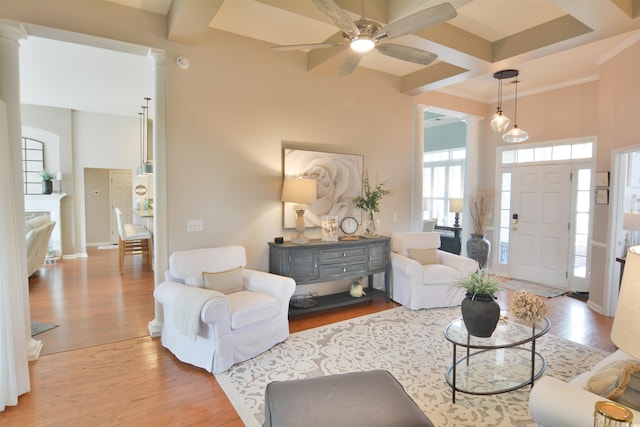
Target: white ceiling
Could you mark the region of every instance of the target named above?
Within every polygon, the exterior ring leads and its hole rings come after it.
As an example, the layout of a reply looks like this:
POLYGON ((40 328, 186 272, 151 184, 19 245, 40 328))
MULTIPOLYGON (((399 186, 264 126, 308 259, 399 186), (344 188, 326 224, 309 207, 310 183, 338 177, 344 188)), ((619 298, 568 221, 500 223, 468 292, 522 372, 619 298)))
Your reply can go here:
MULTIPOLYGON (((503 69, 514 68, 519 70, 519 96, 597 79, 599 64, 617 51, 640 39, 640 20, 633 0, 450 0, 457 11, 457 17, 434 28, 394 39, 394 43, 407 45, 438 53, 439 59, 427 67, 390 58, 376 52, 366 55, 361 62, 361 66, 400 77, 403 92, 412 94, 435 90, 489 103, 496 102, 498 84, 492 73, 503 69)), ((22 94, 24 102, 51 105, 52 100, 63 93, 67 99, 75 98, 72 108, 95 110, 87 105, 101 98, 108 112, 136 113, 143 98, 151 92, 151 63, 142 56, 115 53, 111 51, 31 38, 24 42, 21 51, 22 94), (41 72, 47 74, 46 87, 36 84, 41 72), (43 61, 42 51, 50 56, 49 61, 43 61), (38 102, 38 98, 48 98, 50 102, 38 102), (123 102, 134 105, 130 111, 123 102)), ((105 0, 167 16, 169 40, 195 45, 207 26, 274 44, 297 44, 322 42, 338 33, 337 27, 315 7, 311 0, 210 0, 206 2, 180 1, 172 5, 172 0, 105 0)), ((365 0, 365 15, 384 24, 442 2, 442 0, 365 0)), ((335 0, 354 19, 360 18, 360 0, 335 0)), ((327 61, 338 73, 341 47, 330 49, 336 54, 327 61)), ((505 98, 512 96, 513 88, 506 83, 504 90, 505 98)), ((292 53, 274 51, 273 55, 287 55, 292 53)), ((358 72, 344 78, 357 79, 358 72)), ((308 52, 310 58, 319 50, 308 52)))

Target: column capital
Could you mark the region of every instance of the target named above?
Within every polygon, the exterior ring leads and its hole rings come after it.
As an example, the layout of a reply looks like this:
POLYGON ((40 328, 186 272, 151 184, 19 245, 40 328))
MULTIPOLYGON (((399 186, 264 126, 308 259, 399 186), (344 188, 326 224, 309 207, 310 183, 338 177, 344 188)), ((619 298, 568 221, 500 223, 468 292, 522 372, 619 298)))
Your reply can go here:
POLYGON ((10 20, 4 19, 0 19, 0 37, 10 39, 14 41, 18 42, 22 39, 27 38, 28 34, 22 23, 17 22, 10 20))
POLYGON ((166 66, 166 52, 163 50, 153 49, 149 49, 149 50, 147 54, 147 58, 151 60, 152 61, 154 66, 166 66))

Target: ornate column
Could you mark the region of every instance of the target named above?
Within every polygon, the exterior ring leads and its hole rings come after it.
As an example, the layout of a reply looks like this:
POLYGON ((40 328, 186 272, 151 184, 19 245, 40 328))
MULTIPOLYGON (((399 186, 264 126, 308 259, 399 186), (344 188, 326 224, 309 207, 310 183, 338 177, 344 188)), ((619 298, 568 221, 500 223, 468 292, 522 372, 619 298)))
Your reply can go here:
MULTIPOLYGON (((468 117, 464 119, 466 126, 466 149, 465 172, 465 184, 464 193, 467 197, 474 193, 476 185, 480 180, 479 165, 481 140, 481 126, 482 120, 477 117, 468 117)), ((467 257, 466 250, 466 242, 470 239, 471 229, 470 213, 468 203, 465 203, 463 217, 467 219, 463 227, 461 236, 462 250, 461 254, 467 257)))
POLYGON ((425 105, 416 104, 414 108, 414 138, 412 174, 412 194, 411 198, 412 202, 411 211, 411 231, 422 231, 423 211, 422 213, 423 203, 423 189, 422 189, 424 161, 424 117, 425 105))
MULTIPOLYGON (((152 97, 152 105, 155 115, 153 122, 153 152, 154 172, 153 176, 154 188, 154 241, 153 245, 154 273, 154 282, 156 286, 164 281, 164 273, 168 268, 167 215, 167 159, 166 124, 167 119, 166 108, 166 53, 162 51, 151 49, 147 56, 153 62, 154 80, 154 93, 152 97)), ((161 334, 163 319, 162 307, 155 299, 155 318, 148 325, 150 336, 155 337, 161 334)))

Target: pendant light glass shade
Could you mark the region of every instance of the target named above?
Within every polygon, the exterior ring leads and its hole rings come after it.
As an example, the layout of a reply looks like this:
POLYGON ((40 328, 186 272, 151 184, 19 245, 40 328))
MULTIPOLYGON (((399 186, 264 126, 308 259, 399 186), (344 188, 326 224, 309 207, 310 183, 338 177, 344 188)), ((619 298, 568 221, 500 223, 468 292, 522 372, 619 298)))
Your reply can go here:
POLYGON ((500 107, 498 107, 496 112, 493 116, 490 122, 490 125, 495 133, 503 133, 508 127, 510 123, 510 119, 504 115, 500 107))
POLYGON ((493 77, 499 81, 498 102, 496 113, 492 117, 490 124, 494 132, 499 133, 503 133, 508 127, 510 123, 510 119, 505 115, 503 114, 502 105, 502 80, 506 78, 511 78, 518 75, 518 70, 502 70, 494 73, 493 77))
POLYGON ((526 141, 529 137, 529 134, 525 131, 519 128, 516 123, 513 128, 503 135, 503 141, 510 143, 517 143, 526 141))

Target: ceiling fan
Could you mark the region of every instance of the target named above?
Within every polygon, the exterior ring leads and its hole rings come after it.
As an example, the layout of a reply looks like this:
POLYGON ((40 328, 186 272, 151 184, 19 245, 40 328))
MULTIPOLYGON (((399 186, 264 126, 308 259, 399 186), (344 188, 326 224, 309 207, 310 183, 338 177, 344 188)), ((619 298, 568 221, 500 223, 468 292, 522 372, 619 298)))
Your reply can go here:
POLYGON ((340 68, 339 75, 344 76, 351 74, 357 67, 363 55, 375 49, 382 54, 398 59, 427 66, 438 57, 434 53, 411 47, 390 43, 378 44, 378 42, 405 35, 443 23, 457 15, 455 8, 449 3, 443 3, 420 11, 383 26, 376 22, 366 19, 364 13, 364 0, 362 0, 362 15, 359 20, 353 21, 344 10, 337 5, 334 0, 312 0, 317 8, 330 18, 343 33, 344 41, 294 45, 272 46, 273 50, 294 50, 339 47, 348 44, 353 51, 345 60, 340 68))

